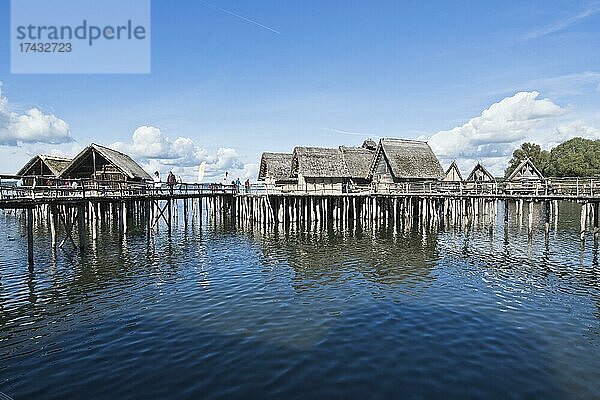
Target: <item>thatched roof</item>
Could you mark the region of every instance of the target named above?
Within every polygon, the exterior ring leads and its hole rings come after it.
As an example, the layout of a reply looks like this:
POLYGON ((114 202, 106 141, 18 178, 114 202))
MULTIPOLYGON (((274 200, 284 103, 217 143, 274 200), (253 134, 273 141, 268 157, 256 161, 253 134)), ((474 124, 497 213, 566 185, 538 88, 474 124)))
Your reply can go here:
POLYGON ((348 172, 348 177, 354 179, 367 179, 369 175, 371 165, 376 152, 375 151, 365 147, 350 147, 340 146, 339 148, 348 172))
POLYGON ((446 169, 445 175, 443 181, 450 182, 459 182, 463 181, 463 179, 460 171, 456 163, 456 161, 452 161, 452 162, 447 170, 446 169))
POLYGON ((376 156, 371 167, 371 176, 375 171, 376 165, 380 157, 384 157, 389 166, 394 177, 400 179, 442 179, 444 176, 444 172, 440 163, 428 144, 424 141, 390 138, 382 138, 379 143, 376 156))
POLYGON ((40 162, 44 164, 50 171, 55 177, 59 176, 62 171, 68 166, 71 161, 70 158, 61 157, 49 155, 36 155, 25 164, 16 174, 20 176, 35 175, 29 172, 36 163, 40 162))
POLYGON ((296 147, 295 146, 292 161, 292 176, 296 177, 300 174, 305 177, 314 178, 344 178, 350 175, 343 158, 342 153, 339 148, 296 147))
POLYGON ((370 150, 374 150, 374 152, 377 148, 377 143, 371 139, 367 139, 363 142, 362 147, 370 150))
POLYGON ((75 157, 71 163, 60 175, 62 177, 68 177, 70 172, 76 170, 84 159, 93 151, 95 151, 103 157, 110 163, 120 170, 124 175, 130 179, 153 180, 148 173, 128 155, 107 147, 92 143, 83 150, 75 157))
POLYGON ((263 181, 269 178, 278 181, 294 180, 291 175, 292 154, 288 153, 274 153, 266 152, 262 154, 261 159, 258 178, 259 181, 263 181))
POLYGON ((522 180, 543 180, 545 179, 541 172, 537 168, 529 158, 527 158, 518 165, 508 177, 507 180, 511 181, 522 180))
POLYGON ((469 175, 466 181, 472 181, 495 182, 495 178, 482 164, 478 162, 469 175))
POLYGON ((303 177, 313 178, 337 178, 360 179, 367 179, 375 151, 360 147, 351 147, 341 146, 337 148, 296 147, 292 156, 292 176, 296 176, 301 173, 303 177))

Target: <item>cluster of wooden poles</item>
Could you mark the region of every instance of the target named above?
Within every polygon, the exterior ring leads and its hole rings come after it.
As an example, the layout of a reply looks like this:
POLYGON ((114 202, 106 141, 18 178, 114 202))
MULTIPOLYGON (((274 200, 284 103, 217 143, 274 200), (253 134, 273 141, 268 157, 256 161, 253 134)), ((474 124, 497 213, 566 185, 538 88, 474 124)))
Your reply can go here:
POLYGON ((118 228, 120 240, 127 234, 129 227, 145 227, 147 237, 159 230, 162 224, 170 234, 173 225, 179 223, 182 217, 185 228, 190 224, 202 225, 203 221, 218 223, 226 218, 231 211, 232 196, 201 196, 190 198, 165 198, 113 201, 115 200, 94 201, 49 202, 30 206, 25 208, 4 210, 9 215, 14 213, 17 217, 25 219, 27 234, 29 268, 33 271, 34 259, 34 226, 46 227, 50 233, 53 250, 68 243, 81 251, 85 250, 87 240, 97 241, 101 227, 118 228))
MULTIPOLYGON (((104 226, 118 227, 119 238, 123 237, 130 227, 144 227, 148 238, 162 224, 170 234, 173 224, 179 224, 182 217, 185 228, 190 224, 202 225, 203 221, 218 223, 230 219, 234 224, 258 226, 268 229, 291 226, 309 230, 334 228, 355 229, 359 226, 364 229, 377 228, 391 228, 394 233, 415 228, 422 230, 455 227, 465 228, 475 224, 493 227, 497 220, 499 199, 492 197, 471 197, 360 195, 304 196, 300 195, 221 195, 188 197, 174 196, 120 200, 83 200, 67 202, 50 202, 32 205, 15 211, 26 217, 29 267, 33 269, 33 224, 41 224, 49 228, 53 249, 69 243, 83 251, 87 240, 97 241, 99 229, 104 226), (64 237, 59 241, 60 232, 64 237), (74 233, 79 237, 75 242, 74 233)), ((533 201, 535 199, 504 199, 504 221, 508 224, 511 207, 519 227, 527 224, 530 234, 534 226, 534 207, 544 213, 546 233, 552 225, 557 228, 560 203, 556 200, 533 201)), ((599 235, 599 202, 585 202, 581 208, 581 239, 589 229, 599 235)))

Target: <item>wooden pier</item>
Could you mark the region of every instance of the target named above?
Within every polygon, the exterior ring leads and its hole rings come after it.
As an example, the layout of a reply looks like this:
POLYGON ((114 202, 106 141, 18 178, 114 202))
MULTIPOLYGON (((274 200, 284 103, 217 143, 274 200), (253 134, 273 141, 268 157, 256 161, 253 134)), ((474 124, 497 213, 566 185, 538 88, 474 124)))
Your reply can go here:
POLYGON ((88 179, 48 181, 50 185, 30 187, 20 187, 6 181, 11 176, 5 176, 0 187, 0 208, 10 212, 17 212, 25 218, 28 248, 28 264, 31 271, 34 266, 34 225, 39 222, 48 226, 53 248, 69 245, 82 251, 86 250, 86 240, 97 240, 100 221, 109 220, 117 223, 120 238, 127 234, 129 220, 143 225, 148 238, 162 225, 171 234, 173 224, 181 215, 186 229, 189 224, 202 224, 203 214, 214 220, 229 220, 239 226, 259 226, 265 229, 294 226, 309 229, 325 230, 333 226, 347 229, 389 227, 394 233, 417 227, 422 230, 470 226, 476 223, 492 226, 497 220, 499 207, 503 207, 504 222, 508 224, 511 213, 516 222, 532 231, 535 207, 543 213, 546 233, 559 221, 559 201, 569 201, 581 204, 581 240, 590 231, 596 239, 599 233, 600 201, 600 179, 558 179, 546 181, 543 185, 529 186, 510 183, 469 183, 420 182, 385 184, 381 183, 358 187, 336 185, 314 188, 297 186, 294 190, 286 190, 267 184, 252 185, 249 190, 232 185, 179 183, 171 190, 165 186, 157 188, 150 182, 119 182, 88 179))

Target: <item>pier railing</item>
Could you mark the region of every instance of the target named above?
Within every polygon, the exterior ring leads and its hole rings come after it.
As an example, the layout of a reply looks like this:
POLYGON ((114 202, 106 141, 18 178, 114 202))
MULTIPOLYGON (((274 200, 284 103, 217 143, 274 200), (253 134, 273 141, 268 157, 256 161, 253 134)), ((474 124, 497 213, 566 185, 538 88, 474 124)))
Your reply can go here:
POLYGON ((585 198, 591 197, 600 198, 600 178, 587 178, 567 177, 565 178, 550 178, 543 180, 506 181, 502 180, 482 182, 455 182, 433 181, 403 182, 376 182, 366 185, 360 185, 349 183, 341 183, 285 185, 278 185, 265 183, 253 185, 251 193, 256 194, 291 195, 311 195, 320 196, 349 194, 362 195, 448 195, 471 196, 554 196, 585 198))
POLYGON ((15 199, 78 198, 122 198, 146 196, 151 197, 157 197, 170 195, 175 196, 189 196, 215 194, 238 194, 238 186, 212 183, 193 183, 177 182, 172 188, 165 183, 158 184, 153 182, 139 181, 140 182, 88 179, 44 179, 43 184, 36 184, 24 186, 20 183, 25 180, 11 179, 3 179, 0 183, 0 199, 6 200, 15 199))
POLYGON ((196 183, 178 182, 171 188, 165 183, 156 184, 148 181, 123 181, 88 179, 43 179, 43 184, 34 184, 30 186, 24 186, 18 183, 26 180, 10 179, 0 179, 0 200, 17 199, 88 198, 120 198, 143 197, 180 196, 186 197, 216 194, 245 195, 308 195, 321 196, 349 194, 354 195, 438 195, 449 196, 453 195, 464 196, 507 196, 522 197, 551 196, 571 198, 600 198, 600 178, 550 178, 543 180, 537 180, 478 182, 455 182, 433 181, 409 182, 377 182, 369 184, 335 183, 322 184, 280 185, 259 182, 248 186, 227 185, 214 183, 196 183))

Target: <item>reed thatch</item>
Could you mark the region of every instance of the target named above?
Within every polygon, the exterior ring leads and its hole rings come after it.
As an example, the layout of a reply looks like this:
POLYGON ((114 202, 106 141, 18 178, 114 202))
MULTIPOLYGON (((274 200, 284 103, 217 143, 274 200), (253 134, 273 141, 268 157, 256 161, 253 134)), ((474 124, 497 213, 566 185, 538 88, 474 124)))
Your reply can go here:
POLYGON ((469 175, 466 181, 471 182, 495 182, 496 180, 492 174, 480 163, 478 162, 469 175))
POLYGON ((296 177, 300 174, 305 178, 311 178, 352 179, 368 179, 369 171, 375 151, 362 147, 351 147, 342 146, 335 148, 296 147, 292 156, 292 176, 296 177))
POLYGON ((35 176, 54 177, 58 177, 63 170, 68 166, 71 161, 70 158, 61 157, 49 155, 36 155, 31 159, 18 171, 16 175, 21 176, 35 176))
POLYGON ((342 153, 339 148, 296 147, 295 146, 292 159, 292 176, 296 177, 300 174, 306 178, 347 178, 350 174, 343 158, 342 153))
POLYGON ((291 176, 292 153, 276 153, 266 152, 262 154, 261 159, 258 178, 259 181, 264 181, 268 179, 271 179, 277 182, 296 181, 291 176))
POLYGON ((366 180, 368 179, 371 165, 376 152, 373 150, 366 147, 352 147, 340 146, 339 148, 348 172, 348 177, 352 179, 361 179, 366 180))
POLYGON ((369 138, 364 141, 362 145, 363 148, 371 150, 376 151, 377 147, 377 143, 371 139, 369 138))
POLYGON ((372 177, 378 174, 389 173, 394 181, 411 180, 441 180, 444 176, 444 172, 440 163, 428 144, 424 141, 390 138, 382 138, 379 143, 378 149, 372 165, 370 175, 372 177))
POLYGON ((456 161, 452 161, 452 162, 446 172, 443 181, 448 182, 462 182, 463 180, 461 173, 456 163, 456 161))
POLYGON ((107 147, 92 143, 79 153, 68 166, 60 175, 61 178, 87 178, 97 176, 101 173, 111 177, 105 179, 119 179, 139 181, 144 180, 152 180, 149 174, 130 157, 128 155, 107 147))

